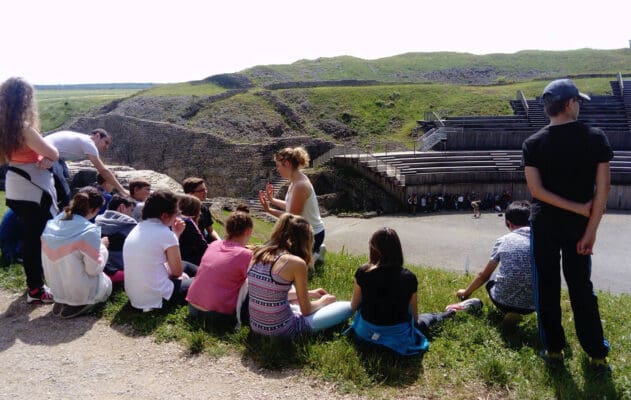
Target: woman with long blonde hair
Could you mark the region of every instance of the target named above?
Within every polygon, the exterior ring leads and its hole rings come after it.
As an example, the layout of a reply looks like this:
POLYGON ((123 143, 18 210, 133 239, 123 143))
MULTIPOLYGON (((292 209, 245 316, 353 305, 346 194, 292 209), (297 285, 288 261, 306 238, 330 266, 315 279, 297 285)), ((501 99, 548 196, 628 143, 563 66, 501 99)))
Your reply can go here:
POLYGON ((313 242, 312 228, 304 218, 287 213, 281 215, 274 227, 270 239, 254 253, 248 276, 250 326, 253 332, 270 336, 294 337, 305 332, 323 330, 343 322, 353 315, 349 301, 338 301, 335 297, 322 288, 307 290, 308 265, 311 261, 313 242), (292 307, 291 302, 296 302, 298 306, 292 307))
POLYGON ((59 157, 57 149, 44 141, 39 131, 40 126, 33 86, 21 78, 12 77, 3 82, 0 88, 0 163, 8 163, 5 183, 6 205, 18 215, 27 228, 24 239, 23 263, 27 286, 27 303, 53 303, 53 296, 44 284, 44 277, 42 265, 40 236, 48 220, 58 213, 56 195, 52 173, 48 170, 59 157))

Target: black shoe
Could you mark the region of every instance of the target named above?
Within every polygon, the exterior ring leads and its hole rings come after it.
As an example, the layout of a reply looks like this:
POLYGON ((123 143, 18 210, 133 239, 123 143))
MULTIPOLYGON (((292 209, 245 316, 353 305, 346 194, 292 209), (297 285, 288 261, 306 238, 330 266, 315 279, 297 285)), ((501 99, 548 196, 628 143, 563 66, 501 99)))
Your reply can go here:
POLYGON ((612 369, 608 362, 607 358, 592 358, 589 363, 589 368, 592 373, 597 376, 604 376, 612 374, 612 369))
POLYGON ((552 368, 558 368, 564 365, 564 359, 563 352, 556 352, 542 351, 541 356, 545 363, 547 367, 552 368))
POLYGON ((75 306, 65 305, 62 310, 60 314, 61 318, 68 319, 73 318, 86 313, 90 311, 94 306, 94 304, 89 304, 87 305, 81 305, 75 306))
POLYGON ((53 306, 52 313, 55 316, 60 316, 65 306, 65 304, 55 302, 53 306))

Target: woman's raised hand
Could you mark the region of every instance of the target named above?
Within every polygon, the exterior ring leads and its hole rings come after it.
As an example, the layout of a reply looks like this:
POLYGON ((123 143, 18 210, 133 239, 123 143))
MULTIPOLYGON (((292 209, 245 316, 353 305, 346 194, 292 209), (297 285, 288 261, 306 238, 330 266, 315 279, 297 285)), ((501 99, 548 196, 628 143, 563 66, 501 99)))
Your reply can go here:
POLYGON ((266 196, 266 193, 262 190, 260 190, 259 193, 259 200, 265 212, 269 212, 269 205, 268 200, 266 196))
POLYGON ((172 226, 172 230, 176 235, 179 239, 179 237, 183 232, 185 228, 186 224, 182 219, 178 218, 176 218, 172 226))
POLYGON ((274 197, 274 187, 268 182, 266 185, 266 189, 265 193, 267 198, 267 200, 271 202, 274 197))

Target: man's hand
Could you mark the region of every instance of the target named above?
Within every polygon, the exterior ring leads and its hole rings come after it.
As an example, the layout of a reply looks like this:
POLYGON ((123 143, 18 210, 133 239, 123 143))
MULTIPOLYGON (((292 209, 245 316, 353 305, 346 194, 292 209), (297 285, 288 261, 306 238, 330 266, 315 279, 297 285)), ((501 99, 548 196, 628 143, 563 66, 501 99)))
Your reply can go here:
POLYGON ((596 237, 596 233, 590 230, 586 230, 582 237, 577 243, 577 253, 581 255, 593 255, 593 247, 595 243, 596 237))

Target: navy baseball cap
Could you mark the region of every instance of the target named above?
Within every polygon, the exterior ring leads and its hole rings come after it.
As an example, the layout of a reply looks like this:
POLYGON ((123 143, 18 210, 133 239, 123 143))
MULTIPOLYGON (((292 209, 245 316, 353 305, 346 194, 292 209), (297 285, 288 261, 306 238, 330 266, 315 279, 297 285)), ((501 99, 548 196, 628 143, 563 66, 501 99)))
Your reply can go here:
POLYGON ((551 82, 545 88, 542 97, 545 102, 548 103, 566 100, 579 97, 589 101, 591 100, 589 96, 580 92, 572 80, 568 79, 559 79, 551 82))

